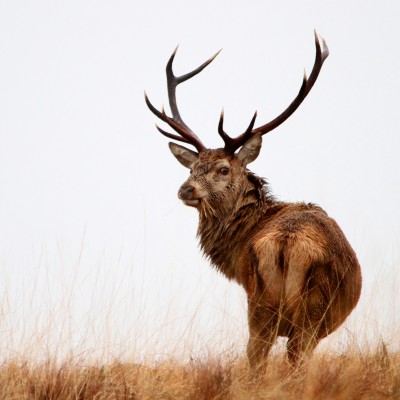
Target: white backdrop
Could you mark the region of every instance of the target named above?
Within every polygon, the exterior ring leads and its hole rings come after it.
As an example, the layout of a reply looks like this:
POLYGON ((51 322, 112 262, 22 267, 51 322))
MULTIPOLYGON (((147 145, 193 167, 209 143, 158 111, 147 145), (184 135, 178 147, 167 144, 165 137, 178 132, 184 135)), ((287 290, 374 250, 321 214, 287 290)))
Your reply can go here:
POLYGON ((177 90, 182 116, 209 147, 220 147, 217 126, 220 109, 225 108, 225 129, 233 135, 243 131, 256 108, 262 124, 282 111, 299 91, 304 67, 309 74, 314 61, 314 27, 326 39, 331 53, 310 96, 284 125, 264 137, 262 153, 250 169, 267 178, 279 200, 316 202, 339 222, 360 258, 364 280, 362 298, 350 321, 329 342, 340 347, 348 338, 392 341, 399 332, 398 267, 400 259, 400 205, 399 118, 400 60, 398 49, 400 7, 394 1, 338 1, 331 3, 316 1, 177 1, 0 1, 0 206, 1 350, 5 358, 13 354, 67 352, 125 357, 192 354, 207 351, 243 351, 247 334, 245 297, 241 289, 212 270, 200 253, 196 242, 197 212, 182 205, 175 194, 188 173, 168 152, 167 140, 154 129, 155 118, 145 106, 143 94, 145 88, 155 106, 167 104, 165 65, 176 44, 181 44, 174 64, 177 75, 195 68, 222 47, 223 51, 207 69, 177 90))

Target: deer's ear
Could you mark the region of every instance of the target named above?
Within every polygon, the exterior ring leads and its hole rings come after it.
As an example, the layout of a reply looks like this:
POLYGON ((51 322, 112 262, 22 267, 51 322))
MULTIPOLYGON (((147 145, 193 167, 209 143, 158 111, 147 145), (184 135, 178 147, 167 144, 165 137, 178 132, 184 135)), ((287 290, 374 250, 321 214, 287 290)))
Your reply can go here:
POLYGON ((241 148, 237 154, 238 159, 245 165, 249 164, 257 158, 260 152, 262 141, 262 139, 261 134, 257 134, 247 141, 241 148))
POLYGON ((171 142, 170 141, 169 146, 169 147, 172 153, 181 164, 187 168, 191 168, 194 162, 198 161, 198 153, 195 152, 184 147, 171 142))

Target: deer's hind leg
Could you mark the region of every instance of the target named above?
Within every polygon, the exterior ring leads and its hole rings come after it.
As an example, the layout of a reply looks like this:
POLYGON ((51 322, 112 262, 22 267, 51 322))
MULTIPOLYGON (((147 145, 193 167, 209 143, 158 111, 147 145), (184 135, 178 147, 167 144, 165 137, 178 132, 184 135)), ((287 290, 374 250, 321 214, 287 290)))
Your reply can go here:
POLYGON ((298 330, 294 330, 289 336, 287 344, 287 349, 288 359, 291 364, 295 366, 299 366, 305 360, 310 356, 320 340, 316 331, 313 327, 307 327, 309 328, 298 330))
POLYGON ((267 358, 271 348, 275 341, 277 336, 277 329, 278 317, 276 313, 265 305, 261 303, 257 303, 253 300, 249 300, 248 318, 249 326, 249 340, 247 346, 247 355, 252 371, 258 375, 262 375, 266 368, 267 358))
POLYGON ((324 271, 324 267, 319 265, 310 269, 309 275, 307 278, 295 312, 292 317, 292 325, 289 334, 289 339, 287 345, 287 349, 289 361, 293 364, 298 365, 306 358, 310 356, 320 340, 328 334, 327 323, 327 319, 329 319, 331 302, 334 296, 329 289, 329 280, 324 271))

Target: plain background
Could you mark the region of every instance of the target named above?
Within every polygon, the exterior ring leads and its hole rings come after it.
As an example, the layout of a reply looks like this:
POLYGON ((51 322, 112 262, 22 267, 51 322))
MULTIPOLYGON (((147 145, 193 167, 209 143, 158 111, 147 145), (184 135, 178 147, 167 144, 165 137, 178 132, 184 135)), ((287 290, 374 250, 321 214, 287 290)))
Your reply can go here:
POLYGON ((396 1, 199 1, 11 1, 0 1, 0 220, 1 335, 3 356, 27 352, 82 351, 88 354, 141 357, 214 351, 243 351, 247 336, 246 305, 243 290, 214 271, 201 255, 196 240, 197 212, 179 202, 176 191, 189 173, 168 153, 167 140, 154 129, 155 118, 146 107, 143 95, 145 89, 155 106, 167 105, 165 65, 176 44, 180 45, 173 68, 179 76, 198 66, 222 47, 223 51, 207 69, 178 89, 178 102, 183 118, 210 148, 222 145, 216 130, 221 107, 225 108, 225 128, 232 136, 244 130, 257 109, 259 125, 275 117, 293 100, 300 86, 304 67, 309 74, 314 61, 314 27, 326 40, 331 51, 315 86, 297 112, 279 128, 264 137, 262 153, 249 168, 269 181, 277 198, 289 201, 312 201, 322 206, 340 224, 357 253, 362 266, 364 283, 361 301, 349 321, 329 342, 339 350, 348 342, 367 338, 368 343, 382 339, 390 343, 398 335, 400 322, 398 297, 400 249, 399 99, 400 85, 399 28, 400 8, 396 1))

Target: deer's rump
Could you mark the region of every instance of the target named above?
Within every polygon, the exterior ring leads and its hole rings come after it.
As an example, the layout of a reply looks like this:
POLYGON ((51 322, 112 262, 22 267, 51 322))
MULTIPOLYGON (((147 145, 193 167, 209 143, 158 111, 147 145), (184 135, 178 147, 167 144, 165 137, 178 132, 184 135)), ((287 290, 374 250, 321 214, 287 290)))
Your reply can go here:
POLYGON ((280 334, 284 334, 295 326, 307 324, 313 326, 319 337, 325 336, 337 328, 345 319, 357 303, 361 289, 361 279, 360 268, 355 254, 338 225, 320 208, 314 205, 300 203, 287 205, 282 211, 265 223, 265 227, 257 234, 253 241, 253 247, 258 264, 256 268, 262 289, 258 291, 259 302, 278 313, 281 323, 280 334))

